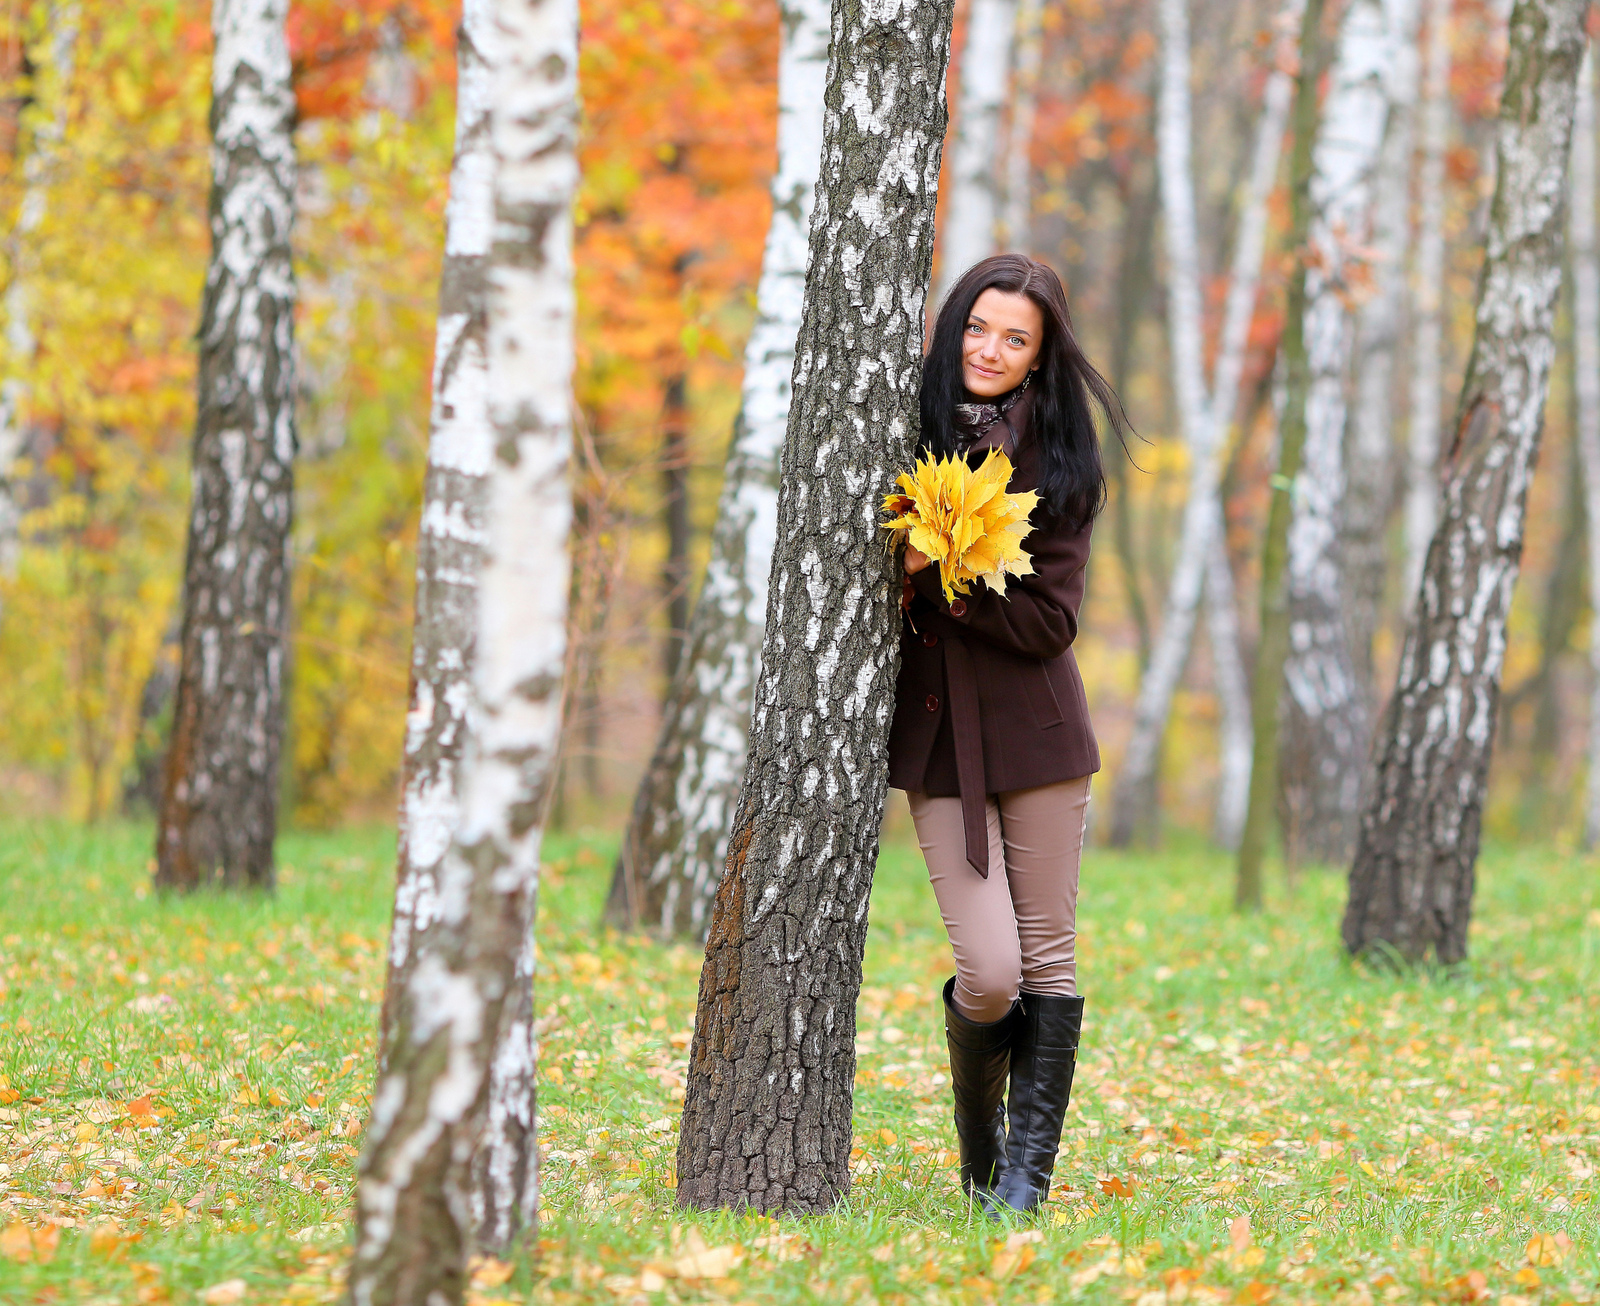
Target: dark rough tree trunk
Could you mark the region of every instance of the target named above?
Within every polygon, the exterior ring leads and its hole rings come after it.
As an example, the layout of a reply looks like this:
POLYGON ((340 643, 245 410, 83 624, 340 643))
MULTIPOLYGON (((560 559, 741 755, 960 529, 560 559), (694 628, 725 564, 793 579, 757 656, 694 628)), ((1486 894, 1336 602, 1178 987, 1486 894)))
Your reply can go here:
POLYGON ((915 435, 923 326, 945 112, 944 87, 953 0, 835 0, 825 106, 824 146, 778 505, 778 526, 748 764, 702 970, 677 1168, 680 1205, 811 1212, 826 1210, 848 1189, 856 1004, 887 775, 887 740, 898 660, 898 566, 879 529, 881 498, 895 469, 909 465, 915 435))
MULTIPOLYGON (((380 1075, 397 1035, 398 1006, 421 958, 431 950, 430 929, 441 916, 441 866, 460 818, 459 772, 468 730, 488 473, 494 456, 488 409, 486 264, 492 227, 493 153, 489 136, 491 60, 496 35, 490 0, 466 0, 459 30, 456 147, 451 174, 436 342, 428 468, 420 526, 410 705, 407 719, 396 897, 380 1044, 380 1075)), ((523 1222, 522 1197, 533 1162, 532 1082, 520 1068, 532 1064, 531 984, 515 988, 502 1024, 485 1132, 475 1152, 473 1193, 478 1246, 502 1252, 523 1222)), ((519 967, 532 976, 532 934, 523 940, 519 967)))
POLYGON ((795 344, 803 301, 808 225, 820 163, 829 36, 829 0, 783 0, 780 6, 778 165, 772 184, 773 211, 763 257, 756 321, 746 347, 741 410, 729 451, 708 564, 653 756, 635 798, 606 907, 606 920, 621 928, 654 928, 662 934, 704 937, 726 856, 727 841, 745 767, 751 702, 757 677, 777 516, 778 462, 788 416, 795 344))
POLYGON ((1428 552, 1394 693, 1384 720, 1350 882, 1342 939, 1351 953, 1379 952, 1452 964, 1465 957, 1481 817, 1496 721, 1509 607, 1522 551, 1527 490, 1536 462, 1554 347, 1553 322, 1563 276, 1563 221, 1576 80, 1585 43, 1586 0, 1519 0, 1511 16, 1506 75, 1497 133, 1497 179, 1478 294, 1475 337, 1450 445, 1443 458, 1441 518, 1428 552))
POLYGON ((213 0, 211 251, 199 330, 198 412, 193 447, 193 497, 186 558, 179 681, 158 826, 156 884, 188 890, 210 883, 271 888, 283 730, 294 455, 293 323, 296 292, 289 248, 295 203, 294 100, 286 30, 287 0, 213 0))
POLYGON ((536 1211, 537 1173, 530 1148, 523 1170, 483 1167, 480 1140, 494 1126, 495 1094, 507 1085, 519 1089, 531 1124, 535 1048, 531 1033, 507 1028, 531 1012, 531 949, 542 824, 558 746, 569 579, 571 380, 573 361, 572 205, 577 184, 577 0, 497 0, 490 118, 494 165, 492 242, 487 257, 487 407, 494 455, 487 477, 469 738, 459 773, 460 819, 438 871, 438 913, 394 1006, 394 1032, 375 1092, 356 1205, 356 1236, 349 1278, 351 1306, 443 1306, 463 1299, 469 1247, 487 1211, 536 1211), (485 1182, 501 1188, 487 1204, 477 1190, 485 1182))

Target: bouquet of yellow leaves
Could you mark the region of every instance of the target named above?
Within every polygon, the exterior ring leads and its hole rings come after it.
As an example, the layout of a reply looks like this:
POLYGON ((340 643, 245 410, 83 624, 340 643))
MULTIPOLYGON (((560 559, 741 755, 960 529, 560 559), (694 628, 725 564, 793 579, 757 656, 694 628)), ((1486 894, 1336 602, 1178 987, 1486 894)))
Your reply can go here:
POLYGON ((1013 468, 1005 454, 996 448, 975 471, 959 456, 919 459, 913 472, 900 474, 896 483, 903 492, 887 494, 883 507, 894 518, 883 525, 939 564, 941 581, 947 601, 953 602, 957 594, 966 594, 977 579, 1004 596, 1007 576, 1033 574, 1031 559, 1021 546, 1032 525, 1028 517, 1040 498, 1035 492, 1006 493, 1013 468))

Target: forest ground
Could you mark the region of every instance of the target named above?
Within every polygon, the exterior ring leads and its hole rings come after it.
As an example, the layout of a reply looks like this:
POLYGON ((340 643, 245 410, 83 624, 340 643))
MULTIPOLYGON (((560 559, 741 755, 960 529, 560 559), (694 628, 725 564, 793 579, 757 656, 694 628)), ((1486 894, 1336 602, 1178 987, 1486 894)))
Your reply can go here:
MULTIPOLYGON (((546 1154, 538 1255, 478 1267, 473 1303, 1088 1301, 1173 1302, 1592 1302, 1600 1292, 1600 863, 1551 848, 1490 849, 1482 862, 1470 971, 1454 978, 1380 974, 1345 962, 1337 947, 1339 879, 1313 873, 1253 919, 1232 915, 1229 860, 1177 842, 1160 854, 1089 853, 1084 878, 1080 972, 1088 1003, 1079 1081, 1051 1202, 1039 1218, 1001 1229, 970 1213, 955 1184, 937 985, 949 969, 941 929, 912 844, 891 831, 875 889, 861 1005, 854 1190, 832 1215, 803 1219, 676 1212, 671 1171, 700 952, 603 934, 594 928, 615 842, 608 832, 551 837, 541 898, 542 1126, 546 1154)), ((148 828, 7 822, 0 840, 0 1302, 311 1303, 339 1298, 354 1167, 369 1089, 392 871, 392 834, 382 830, 285 836, 275 898, 163 900, 148 891, 148 828)))

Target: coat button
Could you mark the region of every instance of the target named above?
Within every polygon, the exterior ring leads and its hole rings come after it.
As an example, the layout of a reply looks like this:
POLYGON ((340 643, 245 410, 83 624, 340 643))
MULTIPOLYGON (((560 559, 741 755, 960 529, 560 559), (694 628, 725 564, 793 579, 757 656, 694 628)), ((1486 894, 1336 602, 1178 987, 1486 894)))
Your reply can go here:
POLYGON ((966 615, 967 607, 963 599, 956 599, 950 606, 950 614, 958 619, 966 615))
POLYGON ((933 647, 938 644, 938 639, 936 635, 930 632, 922 635, 922 643, 927 647, 933 647))
POLYGON ((940 699, 935 695, 931 694, 926 697, 925 703, 926 709, 930 712, 936 712, 940 705, 940 699))

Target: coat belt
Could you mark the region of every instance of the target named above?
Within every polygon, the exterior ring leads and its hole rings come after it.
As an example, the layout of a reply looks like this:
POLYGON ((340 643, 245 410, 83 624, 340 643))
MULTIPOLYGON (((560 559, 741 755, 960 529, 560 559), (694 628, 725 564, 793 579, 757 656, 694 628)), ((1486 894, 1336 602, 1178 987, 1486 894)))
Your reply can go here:
POLYGON ((945 645, 949 700, 967 859, 981 877, 989 876, 989 844, 986 809, 987 798, 976 674, 965 642, 960 636, 945 636, 945 645))

